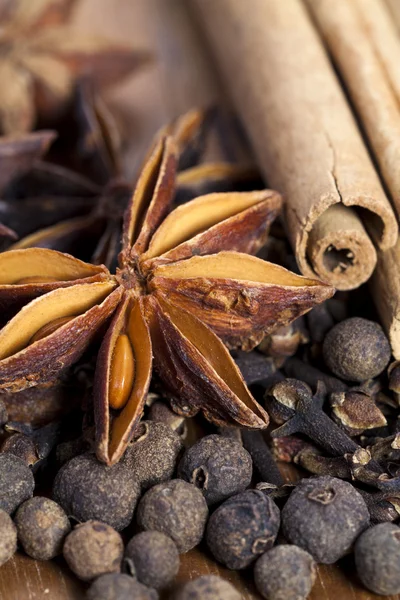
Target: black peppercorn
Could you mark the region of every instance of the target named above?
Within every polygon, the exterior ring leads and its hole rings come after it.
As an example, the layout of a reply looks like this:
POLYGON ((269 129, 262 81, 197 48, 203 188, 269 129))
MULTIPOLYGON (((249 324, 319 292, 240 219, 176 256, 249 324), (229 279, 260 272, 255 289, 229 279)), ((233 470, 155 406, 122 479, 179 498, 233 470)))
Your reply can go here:
POLYGON ((29 467, 19 458, 12 454, 4 453, 0 453, 0 508, 9 514, 12 514, 22 502, 32 497, 35 484, 33 475, 29 467))
POLYGON ((264 554, 256 561, 254 572, 255 584, 261 595, 267 600, 304 600, 308 597, 316 578, 316 565, 311 555, 297 546, 284 544, 277 546, 264 554))
POLYGON ((50 560, 61 553, 64 539, 71 529, 68 517, 60 506, 52 500, 42 497, 37 496, 30 499, 23 503, 19 508, 15 517, 15 523, 17 527, 18 538, 25 552, 33 558, 40 560, 50 560))
POLYGON ((93 582, 87 592, 86 596, 87 600, 158 600, 158 595, 155 590, 148 588, 127 575, 114 573, 102 575, 93 582))
POLYGON ((183 447, 181 437, 166 424, 149 421, 144 421, 139 424, 132 442, 128 447, 123 460, 130 468, 133 476, 141 485, 143 490, 146 490, 154 485, 168 480, 172 478, 174 474, 178 457, 183 447))
POLYGON ((118 532, 108 525, 98 521, 89 521, 85 523, 77 525, 73 531, 66 537, 63 549, 63 554, 66 561, 71 570, 81 579, 85 581, 89 581, 106 573, 119 572, 123 555, 124 548, 122 539, 118 532))
POLYGON ((341 322, 334 326, 326 336, 323 345, 323 356, 326 364, 333 373, 343 379, 353 381, 363 381, 377 376, 385 369, 389 362, 391 354, 390 345, 380 325, 374 322, 358 317, 354 317, 341 322))
POLYGON ((193 484, 202 491, 209 506, 233 495, 243 491, 249 486, 252 476, 252 461, 249 454, 242 445, 231 439, 218 435, 210 435, 201 439, 186 451, 178 467, 178 476, 193 484))
POLYGON ((349 483, 330 476, 303 479, 292 492, 282 512, 282 531, 288 541, 299 546, 309 552, 317 562, 328 564, 334 563, 348 552, 356 538, 369 524, 369 512, 366 504, 360 493, 349 483))
POLYGON ((0 509, 0 567, 4 564, 13 556, 16 551, 17 547, 17 531, 15 526, 9 515, 5 511, 0 509))
POLYGON ((126 548, 124 561, 132 575, 145 585, 158 589, 165 587, 177 575, 179 568, 179 554, 176 545, 171 538, 158 531, 145 531, 136 535, 131 539, 126 548))
POLYGON ((176 596, 176 600, 241 600, 242 596, 229 582, 215 575, 206 575, 187 583, 176 596))
POLYGON ((386 595, 395 595, 400 593, 400 527, 391 523, 382 523, 371 528, 364 532, 358 539, 355 545, 355 562, 358 575, 365 587, 377 594, 386 595))
POLYGON ((138 505, 137 520, 139 527, 143 530, 154 530, 162 532, 173 539, 180 553, 186 552, 197 545, 202 539, 208 516, 208 507, 202 493, 195 486, 179 479, 178 479, 156 485, 145 493, 138 505))
POLYGON ((261 491, 257 490, 248 490, 226 500, 211 516, 207 526, 206 537, 207 545, 216 559, 231 569, 244 569, 261 554, 273 546, 280 524, 280 512, 272 499, 261 491))
POLYGON ((132 519, 134 510, 140 494, 140 487, 125 463, 121 462, 111 467, 101 464, 93 454, 86 453, 72 459, 61 468, 56 477, 53 488, 53 499, 60 504, 68 515, 73 516, 79 521, 85 521, 93 519, 103 521, 119 531, 125 528, 132 519))

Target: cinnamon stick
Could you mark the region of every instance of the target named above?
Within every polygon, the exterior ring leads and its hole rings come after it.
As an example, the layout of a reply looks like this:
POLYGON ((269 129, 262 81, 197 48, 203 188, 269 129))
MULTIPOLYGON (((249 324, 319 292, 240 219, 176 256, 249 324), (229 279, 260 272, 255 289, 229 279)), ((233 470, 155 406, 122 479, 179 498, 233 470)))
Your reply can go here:
POLYGON ((396 212, 400 216, 400 66, 400 38, 394 24, 383 0, 335 0, 334 10, 331 0, 304 0, 344 82, 376 158, 383 179, 392 198, 396 212))
POLYGON ((371 276, 376 260, 371 238, 379 248, 386 249, 394 245, 397 237, 396 220, 370 159, 345 98, 320 40, 300 0, 254 0, 249 4, 240 0, 190 0, 200 20, 254 148, 261 168, 270 186, 285 194, 288 229, 301 272, 309 276, 317 275, 340 289, 354 289, 371 276), (339 216, 337 205, 341 205, 339 216))
POLYGON ((395 23, 400 35, 400 3, 396 0, 385 0, 385 2, 392 16, 394 23, 395 23))
POLYGON ((397 242, 395 247, 385 252, 378 253, 378 260, 377 267, 371 279, 371 291, 380 316, 381 321, 388 335, 394 357, 400 361, 400 242, 397 242))

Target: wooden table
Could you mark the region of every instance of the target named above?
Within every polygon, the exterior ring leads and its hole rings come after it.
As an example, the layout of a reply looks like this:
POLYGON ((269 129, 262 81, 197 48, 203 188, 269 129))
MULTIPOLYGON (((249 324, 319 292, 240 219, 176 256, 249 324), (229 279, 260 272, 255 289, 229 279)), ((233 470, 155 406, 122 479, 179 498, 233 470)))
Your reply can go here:
MULTIPOLYGON (((167 121, 194 106, 204 106, 218 101, 226 102, 201 40, 186 11, 185 0, 81 0, 74 21, 77 29, 101 32, 131 44, 152 50, 156 56, 154 64, 148 69, 129 79, 108 95, 108 100, 124 117, 124 131, 129 133, 129 141, 125 162, 127 174, 134 174, 152 135, 167 121)), ((0 569, 0 600, 77 600, 83 598, 86 586, 72 576, 62 559, 50 562, 37 562, 19 553, 0 569)), ((371 600, 379 597, 364 590, 356 580, 350 561, 345 561, 341 566, 318 567, 318 576, 310 600, 371 600)), ((219 566, 203 551, 196 549, 181 557, 181 567, 175 585, 205 574, 219 574, 234 584, 241 592, 244 600, 260 600, 251 580, 251 571, 243 574, 230 571, 219 566)), ((389 596, 387 600, 400 600, 400 596, 389 596)))

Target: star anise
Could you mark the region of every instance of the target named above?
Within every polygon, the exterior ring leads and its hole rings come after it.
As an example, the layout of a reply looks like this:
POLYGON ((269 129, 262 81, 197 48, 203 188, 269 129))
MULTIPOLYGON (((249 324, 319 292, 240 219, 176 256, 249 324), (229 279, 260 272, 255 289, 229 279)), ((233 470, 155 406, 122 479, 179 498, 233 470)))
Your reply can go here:
POLYGON ((91 79, 102 88, 118 81, 149 59, 148 55, 99 36, 91 36, 79 34, 68 25, 72 9, 77 0, 0 0, 0 79, 1 83, 0 102, 0 129, 4 134, 26 132, 34 126, 38 114, 46 119, 53 118, 64 109, 72 93, 76 79, 84 73, 90 75, 91 79))
POLYGON ((190 415, 202 410, 207 418, 217 423, 236 423, 243 427, 262 428, 268 424, 268 415, 252 396, 221 338, 231 346, 252 347, 269 331, 294 319, 333 294, 332 288, 320 282, 302 277, 246 253, 257 251, 266 238, 269 226, 280 210, 282 198, 274 191, 208 194, 181 205, 166 216, 175 193, 177 155, 173 136, 159 139, 144 166, 125 216, 119 266, 114 276, 103 266, 91 265, 56 251, 37 248, 9 251, 0 255, 0 302, 34 300, 23 307, 0 332, 0 389, 17 391, 52 379, 79 358, 109 317, 113 315, 98 354, 94 390, 98 458, 110 465, 119 461, 141 416, 152 373, 152 365, 174 401, 174 409, 190 415))

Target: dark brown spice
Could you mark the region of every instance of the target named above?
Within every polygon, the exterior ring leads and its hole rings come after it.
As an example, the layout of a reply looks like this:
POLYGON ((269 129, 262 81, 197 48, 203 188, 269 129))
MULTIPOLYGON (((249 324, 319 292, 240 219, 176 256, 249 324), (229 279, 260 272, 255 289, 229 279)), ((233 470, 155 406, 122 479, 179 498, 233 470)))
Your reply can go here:
POLYGON ((297 546, 284 544, 271 549, 260 557, 255 564, 254 572, 255 584, 260 594, 267 600, 304 600, 308 597, 315 582, 316 576, 316 564, 310 554, 297 546))
POLYGON ((355 549, 355 562, 358 575, 365 587, 376 594, 387 595, 395 595, 400 593, 400 572, 399 568, 400 554, 400 530, 398 526, 390 523, 383 523, 371 528, 363 533, 356 542, 355 549))
POLYGON ((333 393, 330 398, 330 403, 334 420, 351 436, 358 436, 366 430, 382 427, 387 425, 387 421, 381 410, 379 409, 371 396, 360 389, 353 389, 346 392, 333 393))
POLYGON ((195 443, 192 447, 185 451, 178 468, 178 476, 192 484, 202 491, 209 506, 245 490, 250 484, 252 477, 252 460, 246 449, 240 444, 235 441, 219 435, 210 435, 204 437, 195 443))
POLYGON ((106 524, 98 521, 88 521, 88 522, 78 525, 75 528, 66 538, 63 548, 63 555, 68 565, 77 577, 85 581, 90 581, 106 573, 119 572, 123 555, 124 548, 122 538, 113 528, 106 524))
POLYGON ((207 544, 215 559, 231 569, 244 569, 261 554, 273 546, 280 526, 280 513, 272 498, 258 490, 248 490, 230 498, 217 508, 211 516, 207 525, 206 536, 207 544))
POLYGON ((353 453, 360 447, 322 411, 321 398, 318 393, 313 396, 311 390, 306 384, 294 379, 287 379, 286 381, 276 384, 265 397, 267 407, 274 419, 279 415, 280 420, 287 420, 284 424, 272 432, 272 437, 278 437, 291 435, 295 433, 303 433, 333 456, 342 456, 347 453, 353 453))
POLYGON ((35 496, 22 504, 17 511, 15 518, 15 522, 18 534, 18 539, 26 553, 33 558, 39 560, 49 560, 62 553, 62 548, 65 537, 70 531, 71 527, 67 516, 61 507, 53 501, 47 498, 35 496))
POLYGON ((124 574, 117 574, 113 573, 103 575, 96 579, 91 585, 87 592, 86 596, 87 600, 158 600, 158 595, 156 591, 146 587, 129 576, 124 574))
POLYGON ((9 514, 12 514, 22 502, 32 497, 35 484, 33 475, 30 469, 24 461, 12 454, 4 453, 0 453, 0 508, 9 514))
POLYGON ((215 575, 206 575, 185 584, 185 586, 177 593, 176 600, 241 600, 242 596, 229 582, 215 575))
POLYGON ((281 486, 283 483, 283 479, 277 466, 270 450, 261 432, 248 430, 242 430, 242 435, 243 445, 250 454, 255 469, 261 481, 271 483, 277 486, 281 486))
POLYGON ((131 472, 131 476, 141 485, 142 490, 146 490, 154 485, 173 478, 178 458, 183 448, 183 444, 179 434, 174 431, 167 424, 150 421, 141 421, 137 427, 131 443, 128 446, 124 457, 124 461, 131 472))
POLYGON ((124 529, 132 519, 134 510, 140 494, 140 486, 133 476, 126 464, 122 463, 109 467, 99 462, 93 454, 86 453, 72 459, 61 468, 56 477, 53 486, 53 498, 62 506, 66 513, 79 521, 100 520, 119 530, 124 529))
POLYGON ((290 357, 285 362, 284 369, 285 373, 288 377, 298 379, 309 385, 313 390, 317 389, 318 382, 321 382, 325 385, 327 393, 346 391, 349 387, 339 379, 323 372, 321 370, 297 357, 290 357))
POLYGON ((4 564, 13 556, 17 549, 17 531, 15 526, 13 522, 10 517, 4 510, 0 509, 0 567, 4 564))
POLYGON ((160 531, 173 539, 180 553, 184 553, 196 546, 202 539, 208 516, 208 508, 202 492, 193 485, 179 479, 175 479, 168 482, 158 484, 146 492, 139 503, 137 513, 137 521, 140 529, 160 531))
POLYGON ((323 354, 326 365, 337 376, 349 381, 363 381, 376 377, 385 370, 389 362, 391 354, 390 344, 383 330, 379 324, 359 317, 354 317, 345 320, 333 327, 325 337, 323 345, 323 354))
POLYGON ((336 478, 327 476, 304 479, 294 489, 282 511, 282 533, 288 541, 299 546, 310 553, 317 562, 328 564, 334 563, 347 553, 357 537, 369 524, 369 512, 366 504, 359 492, 349 483, 336 478))
POLYGON ((172 539, 163 533, 156 531, 144 531, 134 536, 129 542, 126 547, 124 557, 124 565, 133 577, 137 578, 139 582, 147 586, 158 589, 163 588, 169 584, 177 574, 179 569, 179 554, 176 545, 172 539))

